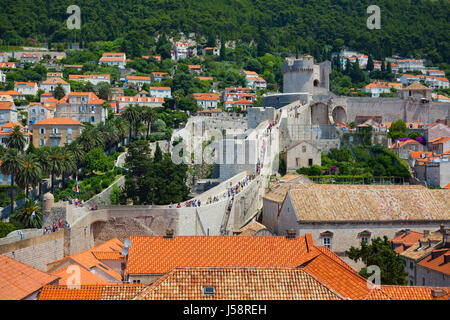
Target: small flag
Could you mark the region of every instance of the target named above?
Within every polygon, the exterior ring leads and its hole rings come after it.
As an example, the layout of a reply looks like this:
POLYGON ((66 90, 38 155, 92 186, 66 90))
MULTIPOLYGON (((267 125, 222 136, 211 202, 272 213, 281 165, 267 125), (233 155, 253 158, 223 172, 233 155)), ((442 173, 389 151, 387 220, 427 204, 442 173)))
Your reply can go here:
POLYGON ((78 187, 78 175, 76 174, 75 189, 76 193, 78 193, 79 192, 78 187))

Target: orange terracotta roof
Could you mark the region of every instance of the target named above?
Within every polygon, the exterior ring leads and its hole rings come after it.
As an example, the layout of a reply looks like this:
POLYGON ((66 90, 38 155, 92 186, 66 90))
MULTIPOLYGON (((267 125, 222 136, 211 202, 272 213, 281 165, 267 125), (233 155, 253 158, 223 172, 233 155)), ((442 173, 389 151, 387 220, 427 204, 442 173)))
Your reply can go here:
POLYGON ((198 76, 197 78, 201 81, 206 81, 213 80, 213 77, 204 77, 198 76))
POLYGON ((120 253, 122 252, 114 251, 93 251, 92 254, 99 260, 123 260, 126 258, 120 253))
POLYGON ((210 268, 193 267, 189 268, 176 268, 158 280, 137 296, 135 300, 342 300, 340 296, 325 286, 312 275, 301 269, 283 268, 210 268), (204 287, 214 287, 214 294, 204 294, 204 287))
POLYGON ((353 300, 364 300, 371 292, 367 285, 367 280, 356 273, 343 266, 327 255, 322 254, 305 263, 302 267, 311 274, 313 274, 320 282, 346 298, 349 298, 353 300))
MULTIPOLYGON (((80 285, 84 285, 108 284, 108 282, 83 267, 79 267, 80 273, 80 285)), ((54 272, 52 274, 56 276, 60 277, 59 284, 64 285, 69 285, 70 283, 68 282, 73 275, 73 269, 68 267, 75 266, 79 266, 76 264, 71 264, 71 265, 54 272)))
POLYGON ((45 81, 42 82, 42 84, 56 84, 67 85, 68 83, 62 79, 60 78, 54 77, 56 78, 50 78, 45 81))
POLYGON ((446 298, 450 293, 450 288, 427 287, 423 286, 406 286, 386 285, 382 285, 382 291, 386 293, 391 299, 396 300, 440 300, 446 298), (445 294, 441 296, 436 298, 432 296, 432 291, 437 289, 446 292, 445 294))
POLYGON ((120 96, 117 98, 117 102, 121 103, 121 102, 140 103, 140 102, 145 103, 163 103, 164 101, 164 99, 160 97, 148 97, 128 96, 120 96))
POLYGON ((39 290, 45 285, 57 281, 58 277, 53 275, 48 274, 6 256, 0 254, 0 300, 17 300, 22 299, 39 290))
POLYGON ((444 249, 433 250, 431 254, 419 262, 418 265, 450 276, 450 248, 442 248, 444 249))
POLYGON ((191 69, 201 69, 201 66, 199 65, 188 65, 188 68, 191 69))
POLYGON ((37 86, 37 83, 33 82, 16 82, 14 85, 14 87, 33 87, 37 86))
POLYGON ((450 189, 450 183, 447 184, 447 185, 442 188, 444 189, 450 189))
POLYGON ((75 120, 73 120, 70 118, 50 118, 48 119, 47 119, 34 123, 33 126, 38 125, 78 125, 83 126, 83 124, 75 120))
POLYGON ((125 77, 129 80, 141 80, 150 81, 151 79, 150 77, 146 76, 136 76, 130 75, 125 77))
POLYGON ((10 110, 12 106, 13 108, 14 104, 13 102, 0 102, 0 110, 10 110))
POLYGON ((450 140, 450 137, 442 137, 435 139, 431 141, 428 142, 432 144, 437 144, 444 143, 450 140))
POLYGON ((176 236, 172 239, 153 236, 131 236, 130 240, 132 244, 130 250, 125 274, 164 274, 176 267, 256 267, 295 267, 303 260, 307 253, 306 238, 297 236, 294 240, 281 236, 268 237, 206 236, 176 236))
POLYGON ((406 232, 406 231, 391 240, 391 243, 395 245, 400 245, 395 250, 395 252, 400 253, 404 251, 407 248, 417 243, 419 239, 423 238, 423 233, 412 231, 406 232))
POLYGON ((68 94, 63 98, 59 101, 59 104, 68 104, 69 102, 69 98, 73 97, 74 96, 87 96, 88 100, 87 104, 103 104, 104 100, 101 99, 96 96, 95 93, 91 92, 72 92, 68 94))
POLYGON ((120 284, 118 285, 82 285, 79 287, 73 287, 62 285, 50 285, 44 286, 39 296, 38 300, 131 300, 143 290, 147 286, 140 284, 120 284))
POLYGON ((428 157, 432 156, 432 152, 420 152, 410 151, 410 155, 412 159, 419 159, 423 158, 424 154, 427 158, 428 157))

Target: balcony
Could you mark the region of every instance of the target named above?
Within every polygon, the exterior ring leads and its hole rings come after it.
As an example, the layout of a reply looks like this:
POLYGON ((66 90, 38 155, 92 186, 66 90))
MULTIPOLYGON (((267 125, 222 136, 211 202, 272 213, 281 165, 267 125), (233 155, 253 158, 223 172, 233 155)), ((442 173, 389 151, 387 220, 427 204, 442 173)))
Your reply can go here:
POLYGON ((60 139, 62 136, 62 134, 58 132, 59 133, 55 133, 53 132, 49 134, 49 138, 51 138, 60 139))

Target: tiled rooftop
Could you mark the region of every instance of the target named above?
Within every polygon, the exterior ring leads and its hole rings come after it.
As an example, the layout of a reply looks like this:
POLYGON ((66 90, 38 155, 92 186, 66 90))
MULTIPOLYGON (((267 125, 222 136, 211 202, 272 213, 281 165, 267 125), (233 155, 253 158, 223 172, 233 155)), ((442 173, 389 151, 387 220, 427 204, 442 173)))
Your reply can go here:
MULTIPOLYGON (((307 246, 305 238, 298 236, 294 239, 288 239, 282 236, 263 236, 259 237, 247 236, 176 236, 172 239, 154 236, 131 236, 130 240, 132 244, 130 248, 125 274, 165 274, 176 267, 294 267, 300 265, 304 260, 307 254, 307 246)), ((309 248, 313 250, 313 243, 309 243, 309 248)))
POLYGON ((50 285, 44 286, 38 299, 41 300, 131 300, 143 290, 147 286, 136 284, 122 284, 118 285, 82 285, 77 288, 64 285, 50 285))
POLYGON ((389 186, 379 185, 298 185, 289 191, 292 200, 296 211, 298 220, 303 221, 362 221, 399 220, 448 220, 450 216, 450 197, 446 196, 445 190, 430 190, 422 186, 402 185, 389 186))
POLYGON ((325 286, 308 273, 300 269, 284 268, 176 268, 147 288, 135 299, 140 300, 341 300, 340 296, 325 286), (214 287, 214 294, 207 295, 203 293, 204 287, 214 287))
POLYGON ((6 256, 0 254, 0 300, 20 300, 39 290, 42 286, 56 281, 59 277, 48 274, 6 256))

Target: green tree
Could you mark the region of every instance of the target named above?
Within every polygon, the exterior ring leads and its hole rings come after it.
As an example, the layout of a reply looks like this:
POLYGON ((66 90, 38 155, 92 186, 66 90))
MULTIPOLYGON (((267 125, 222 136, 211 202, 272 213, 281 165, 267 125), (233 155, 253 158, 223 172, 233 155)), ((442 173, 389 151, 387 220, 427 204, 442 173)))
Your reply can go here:
POLYGON ((26 139, 22 130, 21 127, 16 125, 10 132, 8 142, 7 141, 8 148, 13 148, 18 150, 22 152, 24 148, 26 143, 26 139))
POLYGON ((350 249, 345 252, 348 257, 356 262, 360 259, 367 266, 360 270, 359 274, 364 277, 367 278, 372 275, 367 272, 367 267, 372 265, 379 266, 381 273, 381 284, 386 285, 407 285, 405 266, 401 257, 401 256, 394 251, 388 238, 385 235, 382 240, 380 237, 372 240, 371 244, 367 244, 362 241, 360 248, 351 247, 350 249))
POLYGON ((60 100, 66 95, 66 93, 64 89, 61 85, 62 84, 58 84, 54 91, 54 95, 55 99, 60 100))
POLYGON ((14 212, 14 185, 16 177, 23 168, 24 162, 22 157, 16 149, 12 148, 7 150, 7 152, 1 157, 1 161, 0 170, 3 174, 10 175, 11 177, 10 199, 11 201, 11 214, 15 213, 14 212))
POLYGON ((37 158, 34 154, 30 153, 25 156, 22 170, 18 173, 17 178, 17 183, 21 188, 25 189, 27 199, 28 198, 29 192, 29 187, 33 188, 41 182, 42 178, 42 170, 39 162, 37 158))
POLYGON ((102 148, 94 148, 86 154, 85 163, 86 170, 90 171, 91 172, 93 171, 106 172, 113 168, 114 166, 114 161, 107 156, 102 148))
POLYGON ((25 227, 30 228, 38 228, 38 229, 42 227, 42 211, 40 203, 38 203, 31 199, 27 199, 24 206, 20 207, 14 215, 12 215, 12 218, 22 223, 25 227))

